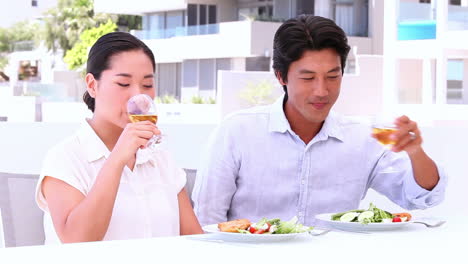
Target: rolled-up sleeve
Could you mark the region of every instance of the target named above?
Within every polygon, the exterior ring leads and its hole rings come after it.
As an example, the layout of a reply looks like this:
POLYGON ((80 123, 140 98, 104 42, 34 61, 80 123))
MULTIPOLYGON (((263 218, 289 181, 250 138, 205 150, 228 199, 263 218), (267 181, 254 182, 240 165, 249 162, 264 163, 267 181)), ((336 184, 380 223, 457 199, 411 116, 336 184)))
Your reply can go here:
POLYGON ((435 206, 439 204, 444 200, 446 187, 447 183, 447 176, 444 169, 441 165, 437 164, 437 168, 439 177, 439 180, 436 186, 430 191, 423 188, 418 184, 414 178, 413 174, 411 172, 411 177, 405 177, 405 191, 407 198, 411 204, 417 208, 421 208, 421 209, 435 206))
POLYGON ((406 153, 394 153, 390 151, 386 151, 380 158, 377 163, 371 176, 371 180, 370 187, 380 193, 384 195, 400 206, 408 210, 421 209, 425 209, 439 204, 444 200, 447 181, 447 176, 441 165, 437 164, 439 180, 436 186, 430 191, 419 186, 414 177, 412 168, 411 161, 406 153))
POLYGON ((197 175, 192 197, 194 204, 194 211, 202 225, 212 224, 226 221, 232 198, 237 189, 236 184, 236 179, 238 175, 240 163, 239 155, 236 147, 234 135, 236 135, 235 128, 231 129, 228 123, 224 122, 214 131, 210 138, 208 146, 202 155, 201 163, 197 171, 197 175))

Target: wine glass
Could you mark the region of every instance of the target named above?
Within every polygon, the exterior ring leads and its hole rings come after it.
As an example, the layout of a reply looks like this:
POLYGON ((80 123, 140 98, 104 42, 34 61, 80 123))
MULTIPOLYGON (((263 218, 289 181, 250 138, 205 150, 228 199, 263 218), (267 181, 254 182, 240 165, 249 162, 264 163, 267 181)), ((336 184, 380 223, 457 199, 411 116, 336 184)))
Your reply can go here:
POLYGON ((384 145, 385 147, 389 149, 393 147, 393 145, 397 142, 390 136, 393 135, 398 129, 397 127, 394 123, 394 118, 388 115, 376 115, 372 120, 372 133, 380 144, 384 145))
MULTIPOLYGON (((151 97, 145 94, 138 94, 133 96, 128 100, 127 105, 127 111, 131 122, 134 123, 142 121, 149 121, 156 124, 158 119, 158 115, 155 104, 151 97)), ((161 135, 154 135, 148 142, 146 146, 149 147, 161 143, 161 135)))

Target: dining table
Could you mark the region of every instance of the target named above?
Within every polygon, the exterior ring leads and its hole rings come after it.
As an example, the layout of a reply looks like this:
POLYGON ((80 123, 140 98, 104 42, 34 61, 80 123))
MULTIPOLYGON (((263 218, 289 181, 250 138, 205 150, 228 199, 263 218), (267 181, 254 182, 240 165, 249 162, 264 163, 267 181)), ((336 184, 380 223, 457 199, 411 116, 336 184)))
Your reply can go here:
POLYGON ((240 240, 234 241, 226 240, 224 234, 214 233, 182 236, 94 242, 18 247, 0 249, 0 263, 47 263, 51 264, 86 263, 235 263, 299 263, 338 263, 342 264, 359 263, 468 263, 468 216, 452 216, 442 225, 436 228, 429 228, 421 224, 412 223, 395 230, 367 232, 358 231, 354 232, 323 228, 314 228, 313 234, 305 233, 298 235, 291 239, 283 241, 244 242, 240 240))

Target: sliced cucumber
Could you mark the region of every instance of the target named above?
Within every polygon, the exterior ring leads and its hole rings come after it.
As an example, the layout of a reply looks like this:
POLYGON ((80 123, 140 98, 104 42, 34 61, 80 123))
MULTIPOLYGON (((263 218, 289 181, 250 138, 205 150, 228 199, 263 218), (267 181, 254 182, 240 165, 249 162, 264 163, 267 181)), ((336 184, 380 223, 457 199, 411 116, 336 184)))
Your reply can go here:
POLYGON ((372 220, 374 216, 374 212, 372 211, 365 211, 360 214, 359 214, 358 218, 358 222, 364 222, 368 223, 373 221, 368 221, 371 220, 372 220), (366 221, 365 220, 365 219, 369 219, 366 221))
POLYGON ((340 221, 343 222, 351 222, 355 219, 357 218, 360 213, 353 212, 349 212, 344 214, 340 217, 340 221))

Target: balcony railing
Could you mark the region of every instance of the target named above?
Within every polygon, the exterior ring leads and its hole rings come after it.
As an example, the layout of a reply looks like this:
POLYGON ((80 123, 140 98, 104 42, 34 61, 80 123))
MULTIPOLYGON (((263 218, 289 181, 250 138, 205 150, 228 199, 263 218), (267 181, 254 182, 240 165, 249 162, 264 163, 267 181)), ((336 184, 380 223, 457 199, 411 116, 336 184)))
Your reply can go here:
POLYGON ((206 25, 201 25, 182 27, 177 27, 172 29, 156 30, 140 30, 131 32, 136 36, 141 39, 165 39, 174 37, 185 36, 203 35, 214 34, 219 34, 219 24, 208 24, 206 25))
POLYGON ((451 30, 468 30, 468 7, 464 6, 455 6, 449 5, 448 12, 448 29, 451 30))
POLYGON ((420 3, 406 2, 400 1, 399 9, 398 28, 398 40, 409 40, 432 39, 436 39, 436 29, 435 10, 431 8, 431 4, 424 3, 420 3))
POLYGON ((35 46, 35 42, 33 41, 20 41, 12 44, 12 49, 14 52, 19 51, 30 51, 34 50, 35 46))

